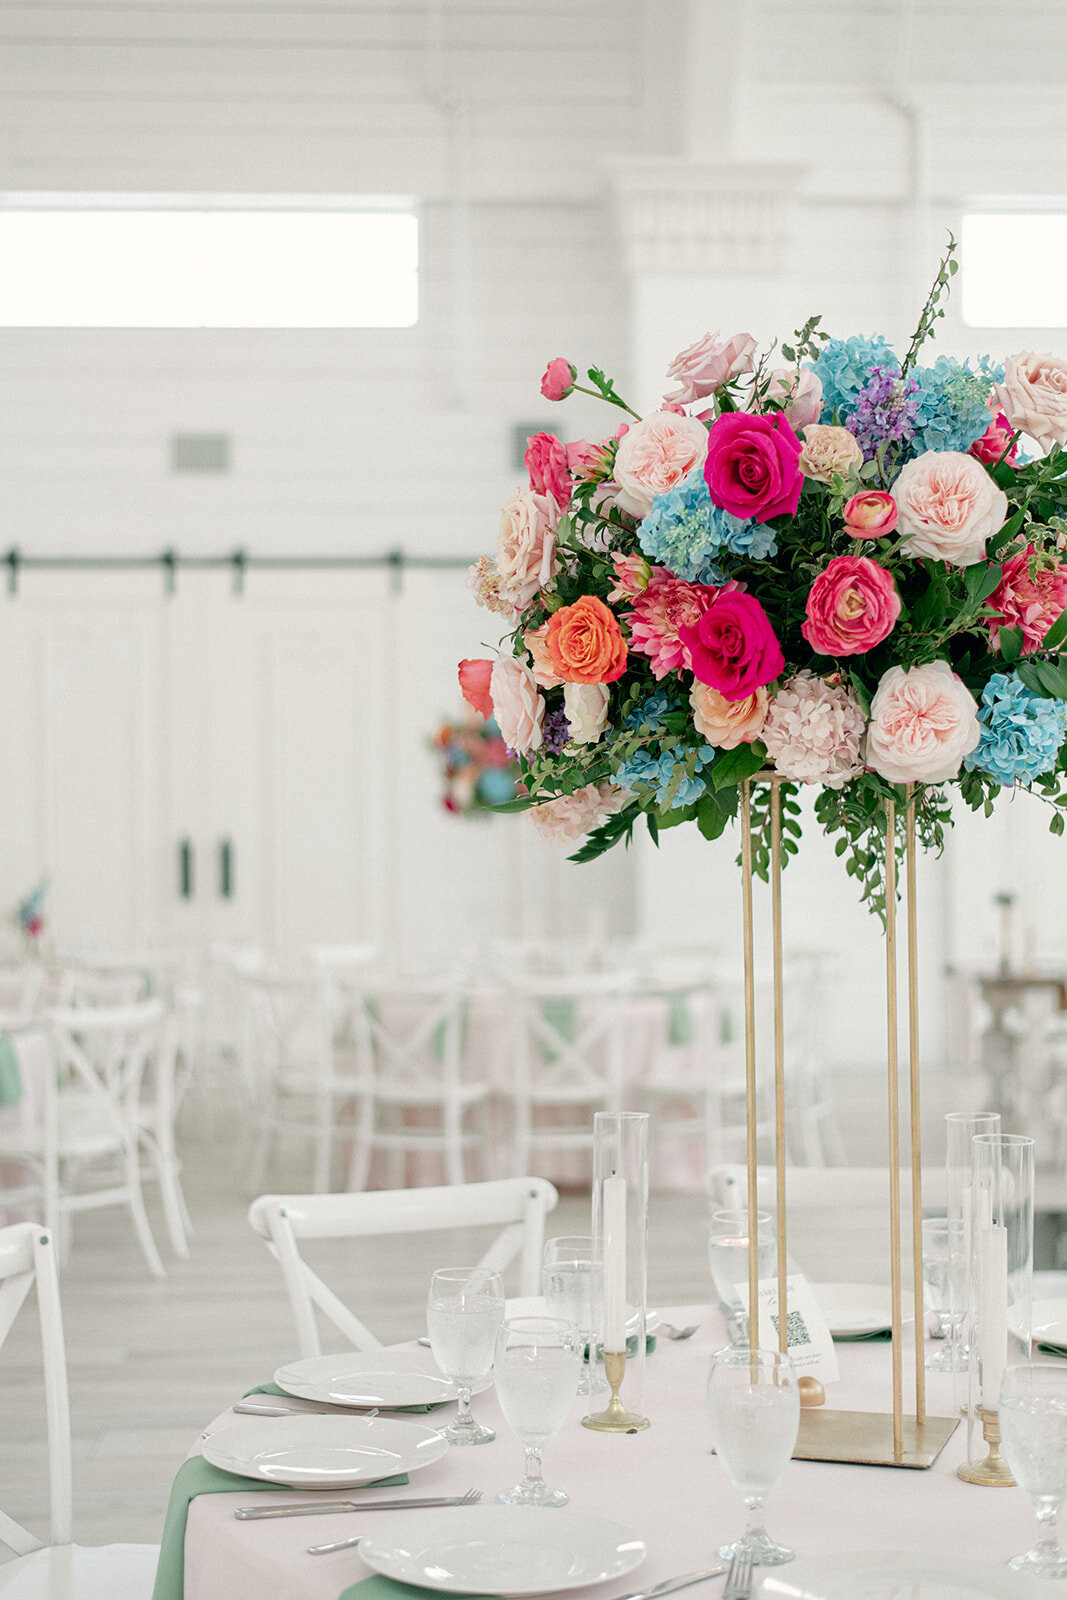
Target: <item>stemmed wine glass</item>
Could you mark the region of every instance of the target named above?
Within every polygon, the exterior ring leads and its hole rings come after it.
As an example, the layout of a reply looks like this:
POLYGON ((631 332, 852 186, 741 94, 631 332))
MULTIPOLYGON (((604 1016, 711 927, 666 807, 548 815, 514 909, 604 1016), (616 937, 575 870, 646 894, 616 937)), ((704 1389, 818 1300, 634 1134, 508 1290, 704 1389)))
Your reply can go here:
POLYGON ((500 1329, 496 1344, 495 1378, 497 1399, 506 1420, 525 1450, 525 1473, 520 1484, 497 1495, 502 1504, 554 1507, 567 1505, 569 1497, 564 1491, 550 1489, 543 1479, 542 1458, 545 1443, 562 1428, 577 1394, 582 1351, 579 1333, 571 1321, 552 1317, 515 1317, 506 1320, 500 1329))
MULTIPOLYGON (((737 1286, 749 1279, 749 1214, 747 1209, 726 1209, 712 1213, 709 1235, 709 1262, 714 1283, 727 1323, 727 1330, 731 1343, 740 1347, 748 1343, 748 1318, 737 1286)), ((771 1215, 765 1212, 756 1212, 758 1275, 761 1280, 773 1272, 775 1237, 771 1215)))
POLYGON ((549 1239, 544 1246, 542 1286, 548 1313, 574 1324, 585 1351, 577 1394, 588 1396, 607 1387, 593 1375, 592 1340, 600 1319, 603 1288, 603 1262, 593 1259, 593 1240, 588 1236, 567 1236, 549 1239))
POLYGON ((458 1415, 440 1432, 452 1445, 475 1445, 495 1439, 495 1431, 476 1422, 469 1409, 473 1385, 492 1370, 497 1334, 504 1317, 504 1285, 500 1272, 482 1268, 437 1269, 433 1275, 427 1305, 427 1326, 432 1352, 441 1371, 455 1384, 459 1399, 458 1415))
POLYGON ((1020 1365, 1006 1368, 1001 1385, 998 1416, 1002 1452, 1019 1487, 1031 1498, 1042 1534, 1032 1549, 1008 1561, 1011 1568, 1035 1577, 1060 1578, 1067 1576, 1067 1553, 1057 1541, 1057 1523, 1067 1492, 1067 1373, 1060 1367, 1020 1365))
POLYGON ((766 1496, 782 1475, 792 1455, 799 1427, 800 1407, 797 1377, 791 1358, 777 1351, 735 1345, 715 1353, 707 1386, 707 1407, 714 1445, 729 1480, 743 1494, 749 1516, 742 1538, 720 1549, 719 1556, 726 1561, 742 1550, 750 1552, 754 1566, 774 1566, 793 1560, 796 1552, 772 1540, 764 1528, 763 1509, 766 1496))

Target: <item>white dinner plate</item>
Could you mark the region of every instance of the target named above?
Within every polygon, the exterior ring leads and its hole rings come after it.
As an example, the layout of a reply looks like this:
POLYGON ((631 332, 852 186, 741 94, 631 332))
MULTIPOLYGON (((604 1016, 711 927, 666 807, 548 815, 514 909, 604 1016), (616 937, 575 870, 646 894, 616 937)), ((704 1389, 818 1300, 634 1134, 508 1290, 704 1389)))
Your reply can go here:
MULTIPOLYGON (((430 1351, 423 1350, 387 1350, 333 1354, 290 1362, 275 1372, 273 1381, 288 1394, 299 1398, 340 1405, 394 1407, 425 1405, 456 1400, 455 1384, 441 1374, 430 1351)), ((491 1378, 487 1377, 475 1384, 473 1392, 479 1393, 490 1386, 491 1378)))
MULTIPOLYGON (((1032 1307, 1032 1333, 1034 1341, 1067 1346, 1067 1299, 1034 1300, 1032 1307)), ((1027 1335, 1021 1320, 1021 1307, 1010 1307, 1008 1313, 1008 1328, 1016 1337, 1023 1338, 1027 1335)))
POLYGON ((213 1433, 202 1444, 202 1454, 212 1465, 242 1476, 293 1487, 340 1488, 349 1487, 421 1468, 447 1453, 448 1443, 439 1432, 418 1423, 386 1417, 336 1416, 311 1413, 280 1418, 245 1418, 213 1433))
POLYGON ((873 1334, 891 1327, 892 1305, 890 1290, 884 1286, 869 1284, 839 1283, 822 1283, 813 1285, 815 1297, 825 1317, 831 1336, 847 1338, 873 1334))
POLYGON ((953 1556, 921 1555, 898 1552, 870 1552, 803 1560, 767 1574, 757 1592, 760 1600, 1017 1600, 1032 1593, 1031 1583, 1003 1567, 953 1556))
POLYGON ((574 1589, 620 1577, 642 1563, 647 1545, 625 1528, 607 1519, 568 1509, 555 1513, 540 1508, 493 1505, 395 1514, 381 1530, 364 1535, 358 1551, 368 1566, 398 1581, 449 1593, 517 1596, 574 1589))

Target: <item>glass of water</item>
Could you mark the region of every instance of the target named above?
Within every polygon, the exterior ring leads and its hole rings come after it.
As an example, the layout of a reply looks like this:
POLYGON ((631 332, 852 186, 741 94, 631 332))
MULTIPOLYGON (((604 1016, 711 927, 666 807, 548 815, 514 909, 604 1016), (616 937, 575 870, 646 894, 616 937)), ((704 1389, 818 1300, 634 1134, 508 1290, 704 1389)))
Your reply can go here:
POLYGON ((592 1341, 600 1320, 603 1285, 603 1262, 593 1260, 593 1242, 590 1236, 568 1236, 549 1239, 544 1246, 542 1284, 548 1314, 574 1324, 585 1351, 578 1393, 587 1396, 606 1389, 606 1383, 594 1376, 592 1361, 592 1341))
POLYGON ((962 1255, 962 1238, 954 1245, 955 1234, 962 1235, 962 1225, 953 1223, 947 1218, 930 1218, 922 1221, 922 1253, 923 1301, 925 1309, 936 1320, 930 1334, 933 1339, 945 1341, 925 1357, 926 1369, 952 1372, 954 1363, 953 1310, 959 1298, 954 1292, 952 1278, 962 1255))
POLYGON ((794 1559, 795 1551, 773 1540, 765 1531, 763 1509, 767 1494, 779 1480, 792 1455, 799 1427, 800 1405, 797 1377, 791 1358, 777 1351, 739 1346, 718 1351, 713 1358, 707 1389, 707 1408, 714 1446, 730 1482, 743 1495, 748 1513, 746 1528, 740 1539, 719 1549, 721 1559, 730 1560, 740 1549, 750 1552, 754 1566, 776 1566, 794 1559))
MULTIPOLYGON (((727 1332, 732 1344, 739 1345, 748 1341, 748 1321, 738 1287, 749 1280, 749 1214, 747 1209, 718 1210, 712 1214, 709 1236, 709 1261, 714 1285, 727 1322, 727 1332)), ((775 1263, 776 1243, 772 1218, 768 1212, 757 1212, 758 1276, 762 1279, 773 1276, 775 1263)))
POLYGON ((427 1326, 432 1352, 440 1370, 455 1384, 459 1399, 458 1412, 452 1423, 440 1430, 451 1445, 474 1445, 495 1439, 495 1431, 476 1422, 469 1409, 473 1386, 492 1371, 497 1334, 504 1319, 504 1287, 501 1273, 483 1268, 459 1268, 434 1271, 427 1304, 427 1326))
POLYGON ((567 1505, 569 1497, 564 1491, 550 1489, 543 1478, 542 1457, 545 1443, 563 1427, 577 1395, 582 1349, 579 1332, 571 1321, 554 1317, 517 1317, 507 1319, 500 1329, 496 1343, 495 1378, 497 1398, 507 1423, 525 1450, 525 1473, 520 1484, 497 1495, 502 1504, 554 1507, 567 1505))
POLYGON ((1067 1577, 1067 1553, 1057 1541, 1057 1524, 1067 1492, 1067 1372, 1063 1367, 1018 1365, 1006 1368, 1001 1385, 998 1414, 1002 1452, 1019 1487, 1031 1498, 1042 1534, 1034 1548, 1008 1561, 1010 1567, 1033 1577, 1067 1577))

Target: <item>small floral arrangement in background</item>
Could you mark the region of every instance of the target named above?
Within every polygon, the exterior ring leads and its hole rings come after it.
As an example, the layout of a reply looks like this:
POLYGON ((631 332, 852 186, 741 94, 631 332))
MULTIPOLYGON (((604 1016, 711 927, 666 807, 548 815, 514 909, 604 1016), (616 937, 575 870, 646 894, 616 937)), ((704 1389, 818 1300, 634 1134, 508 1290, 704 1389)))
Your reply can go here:
POLYGON ((27 946, 32 947, 37 945, 45 930, 45 922, 43 910, 44 899, 47 888, 47 880, 41 880, 18 905, 14 917, 15 925, 27 946))
POLYGON ((513 753, 508 749, 488 706, 485 716, 469 710, 459 720, 443 723, 432 738, 432 746, 441 759, 443 784, 442 803, 446 810, 459 815, 484 814, 515 799, 518 765, 513 753))
MULTIPOLYGON (((987 814, 1000 788, 1025 785, 1052 803, 1051 831, 1063 833, 1067 790, 1067 360, 1041 353, 918 362, 956 267, 952 240, 904 357, 881 336, 830 338, 814 316, 787 343, 760 354, 751 335, 706 336, 672 361, 662 407, 642 418, 595 367, 586 387, 564 357, 548 363, 541 394, 556 402, 577 391, 599 397, 627 419, 603 440, 566 443, 550 432, 531 437, 525 459, 530 481, 503 508, 495 560, 479 559, 468 579, 477 601, 508 624, 499 656, 462 662, 459 683, 470 706, 494 719, 520 763, 524 793, 513 802, 541 831, 582 845, 572 859, 585 862, 630 836, 642 816, 651 833, 689 821, 714 840, 738 812, 740 784, 764 770, 781 777, 785 858, 797 849, 799 785, 817 785, 816 814, 869 902, 882 907, 885 803, 913 797, 920 843, 938 849, 951 819, 949 787, 987 814), (1040 452, 1025 460, 1020 440, 1040 452)), ((769 856, 769 786, 752 786, 755 869, 765 874, 769 856)))

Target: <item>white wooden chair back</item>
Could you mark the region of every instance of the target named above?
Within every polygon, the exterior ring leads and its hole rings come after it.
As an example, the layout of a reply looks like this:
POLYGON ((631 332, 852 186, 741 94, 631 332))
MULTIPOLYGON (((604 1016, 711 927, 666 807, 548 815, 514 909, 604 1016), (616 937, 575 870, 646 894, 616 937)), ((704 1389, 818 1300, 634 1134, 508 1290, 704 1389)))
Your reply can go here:
POLYGON ((147 996, 149 984, 146 973, 141 970, 118 971, 109 969, 69 968, 61 975, 59 1004, 64 1007, 120 1007, 133 1004, 147 996))
POLYGON ((164 1003, 159 999, 118 1006, 52 1008, 47 1014, 60 1075, 67 1075, 72 1085, 85 1093, 121 1142, 135 1128, 143 1076, 158 1042, 165 1013, 164 1003))
MULTIPOLYGON (((43 1363, 50 1478, 50 1544, 68 1544, 72 1536, 72 1465, 69 1404, 64 1342, 53 1236, 39 1224, 21 1223, 0 1229, 0 1350, 35 1281, 43 1363)), ((0 1542, 21 1557, 44 1547, 41 1541, 0 1509, 0 1542)))
POLYGON ((27 1020, 32 1017, 40 996, 45 976, 43 967, 39 963, 27 962, 15 965, 0 967, 0 1012, 3 1016, 27 1020))
POLYGON ((288 977, 244 974, 241 981, 252 1024, 253 1047, 257 1055, 257 1072, 271 1078, 280 1074, 306 1076, 310 1086, 326 1077, 329 1061, 329 1028, 320 985, 313 976, 288 977))
POLYGON ((295 1319, 301 1358, 321 1354, 316 1308, 359 1350, 381 1348, 381 1342, 310 1268, 300 1255, 300 1241, 429 1232, 483 1225, 500 1225, 503 1230, 476 1264, 501 1271, 520 1258, 520 1295, 540 1294, 545 1218, 559 1200, 555 1187, 542 1178, 524 1177, 448 1186, 321 1195, 261 1196, 250 1207, 248 1219, 280 1264, 295 1319))
POLYGON ((458 980, 450 979, 441 982, 397 981, 368 988, 348 986, 344 999, 346 1008, 345 1031, 360 1066, 370 1063, 377 1087, 392 1097, 434 1097, 460 1085, 466 1030, 466 1003, 458 980))
POLYGON ((594 1099, 606 1094, 611 1103, 622 1096, 625 1070, 624 998, 637 982, 631 972, 616 972, 563 978, 511 976, 509 987, 513 1000, 514 1055, 515 1095, 547 1102, 553 1099, 575 1102, 587 1095, 594 1099))

